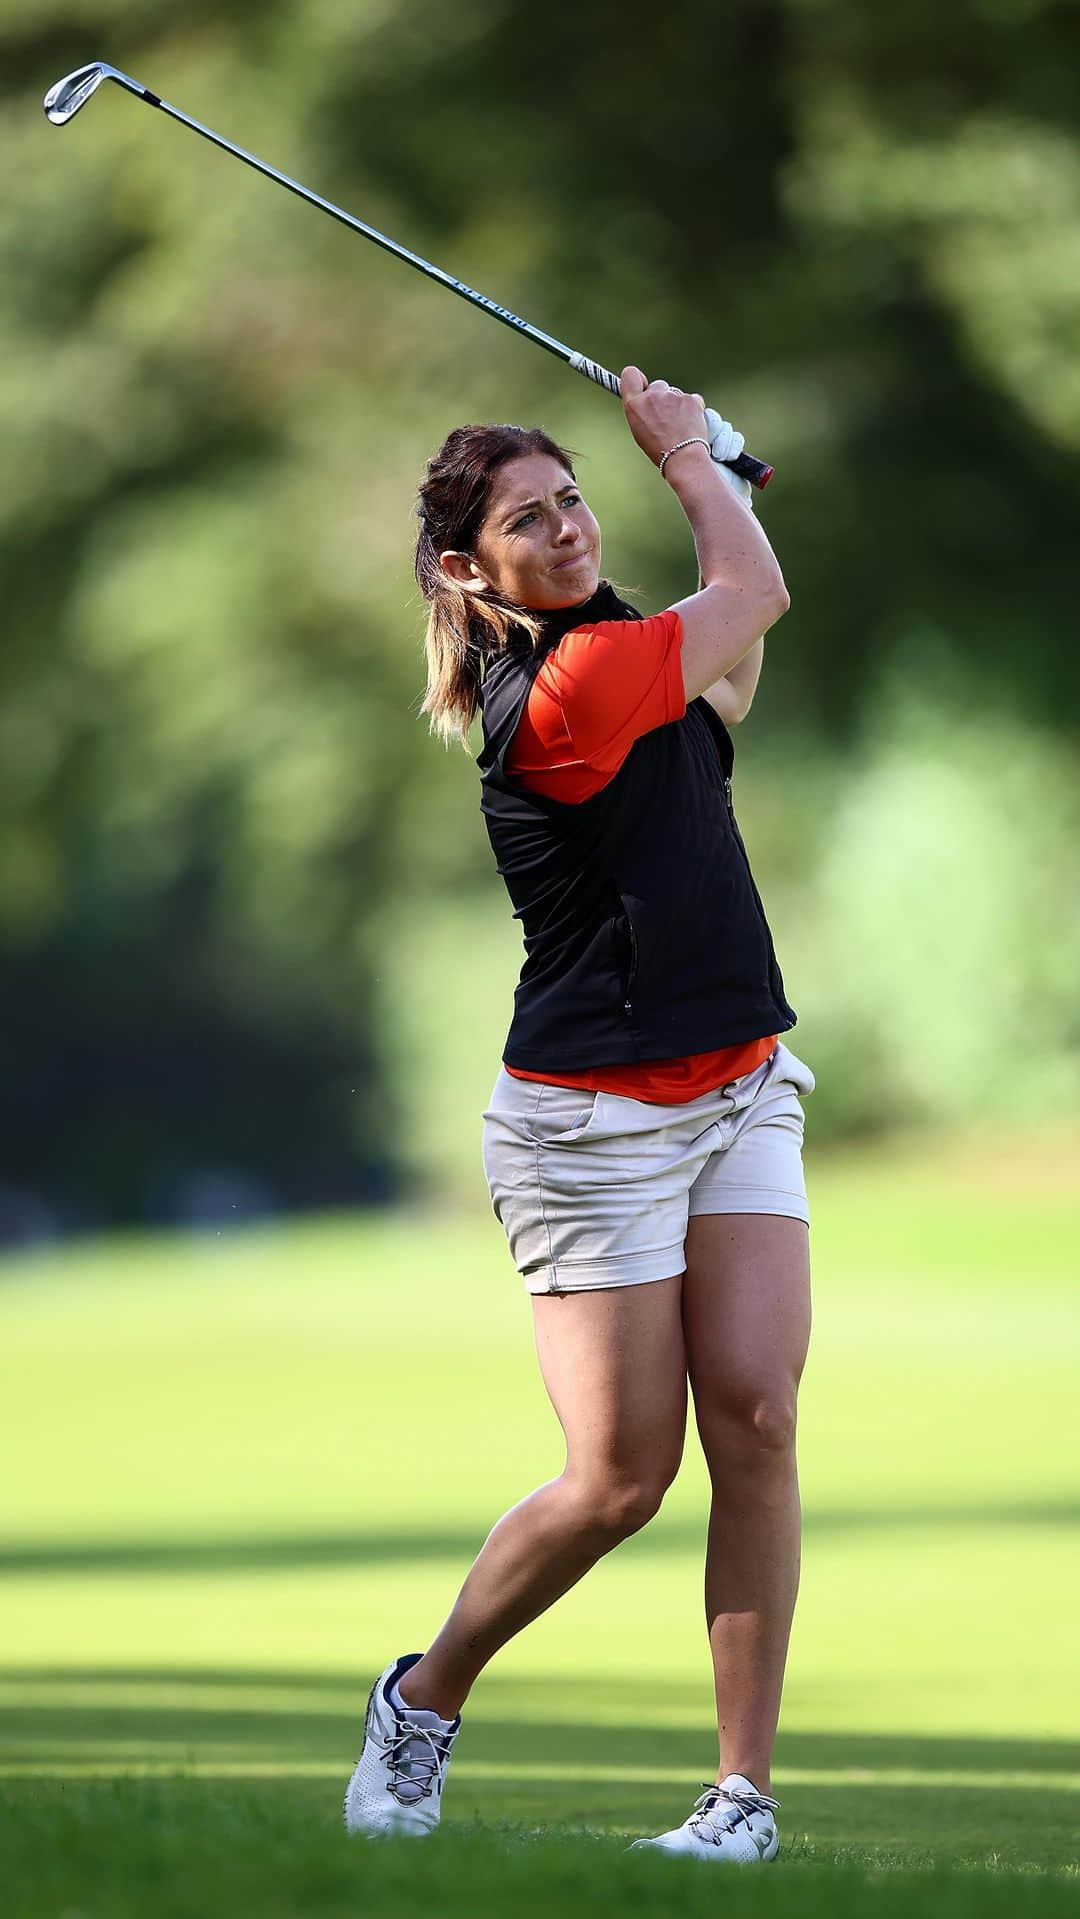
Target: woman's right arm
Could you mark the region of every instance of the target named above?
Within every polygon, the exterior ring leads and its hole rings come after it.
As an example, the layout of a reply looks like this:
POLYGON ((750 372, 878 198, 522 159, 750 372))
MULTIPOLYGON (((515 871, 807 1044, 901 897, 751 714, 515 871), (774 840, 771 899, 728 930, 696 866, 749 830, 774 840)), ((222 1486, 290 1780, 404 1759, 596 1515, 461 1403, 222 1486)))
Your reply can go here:
MULTIPOLYGON (((790 603, 777 559, 756 517, 740 500, 714 463, 707 445, 694 443, 670 455, 663 473, 679 500, 692 529, 703 587, 675 606, 683 626, 682 665, 687 702, 699 696, 730 670, 781 616, 790 603)), ((656 465, 670 446, 705 430, 702 397, 674 392, 664 380, 648 384, 639 368, 627 366, 620 377, 624 408, 634 438, 656 465)))

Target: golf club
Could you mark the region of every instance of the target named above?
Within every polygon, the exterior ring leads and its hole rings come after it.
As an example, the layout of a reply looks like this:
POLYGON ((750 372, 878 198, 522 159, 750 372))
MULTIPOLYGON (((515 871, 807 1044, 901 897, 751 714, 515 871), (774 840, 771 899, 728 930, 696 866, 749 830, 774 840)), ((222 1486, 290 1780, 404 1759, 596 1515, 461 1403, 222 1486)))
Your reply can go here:
MULTIPOLYGON (((127 75, 104 62, 95 62, 73 71, 53 85, 44 97, 44 110, 52 125, 65 126, 82 109, 104 80, 110 80, 175 119, 369 239, 527 337, 612 394, 620 396, 620 384, 616 375, 447 273, 182 112, 127 75)), ((725 465, 757 488, 764 488, 775 469, 744 451, 725 465)))

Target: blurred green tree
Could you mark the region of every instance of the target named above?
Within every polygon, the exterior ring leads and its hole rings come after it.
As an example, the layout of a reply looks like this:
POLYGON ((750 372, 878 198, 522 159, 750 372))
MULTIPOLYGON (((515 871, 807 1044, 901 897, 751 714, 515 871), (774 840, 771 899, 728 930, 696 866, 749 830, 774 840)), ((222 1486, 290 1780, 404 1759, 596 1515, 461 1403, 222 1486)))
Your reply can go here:
MULTIPOLYGON (((606 530, 606 566, 645 605, 662 605, 692 582, 690 543, 675 504, 628 441, 618 406, 481 315, 113 89, 62 135, 45 123, 40 96, 64 70, 107 57, 195 115, 592 355, 702 388, 780 469, 763 504, 794 602, 773 642, 745 748, 764 890, 825 855, 802 813, 807 779, 833 791, 861 744, 881 688, 941 674, 990 715, 1074 747, 1080 681, 1072 594, 1080 453, 1080 17, 1060 0, 981 0, 871 12, 849 0, 756 0, 719 10, 702 0, 620 16, 588 1, 566 22, 493 0, 200 6, 176 13, 149 0, 0 0, 0 155, 10 187, 0 207, 0 543, 5 617, 0 672, 0 985, 4 998, 3 1177, 81 1219, 181 1212, 200 1167, 232 1164, 262 1180, 271 1204, 382 1196, 425 1175, 406 1133, 429 1061, 435 1101, 454 1093, 452 1049, 418 1049, 402 990, 426 938, 454 1020, 471 974, 446 962, 465 901, 497 898, 468 765, 434 746, 420 717, 423 615, 411 577, 412 499, 426 457, 461 418, 538 420, 582 453, 581 474, 606 530)), ((842 1068, 824 1109, 832 1132, 866 1123, 865 1089, 842 1068)), ((829 1035, 845 1030, 841 986, 829 1035)))

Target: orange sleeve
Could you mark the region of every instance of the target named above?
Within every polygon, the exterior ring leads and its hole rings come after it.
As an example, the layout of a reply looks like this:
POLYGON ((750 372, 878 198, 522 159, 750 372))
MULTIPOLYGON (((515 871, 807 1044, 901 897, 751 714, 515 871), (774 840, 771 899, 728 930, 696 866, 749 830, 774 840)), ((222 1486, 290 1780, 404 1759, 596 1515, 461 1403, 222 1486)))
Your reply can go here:
POLYGON ((682 625, 678 612, 672 608, 644 620, 602 622, 568 632, 548 656, 533 683, 506 760, 507 771, 525 787, 573 804, 591 796, 615 776, 637 738, 657 727, 681 719, 687 711, 681 661, 682 625))

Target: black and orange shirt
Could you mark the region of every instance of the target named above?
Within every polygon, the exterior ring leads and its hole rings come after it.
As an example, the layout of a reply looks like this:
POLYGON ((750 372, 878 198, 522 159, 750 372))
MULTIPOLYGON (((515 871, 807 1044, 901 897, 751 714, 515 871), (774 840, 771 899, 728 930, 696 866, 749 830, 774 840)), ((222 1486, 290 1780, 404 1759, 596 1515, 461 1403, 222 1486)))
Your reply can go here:
MULTIPOLYGON (((671 609, 641 621, 602 621, 567 632, 549 654, 535 677, 505 761, 506 771, 524 787, 569 804, 581 803, 603 788, 619 770, 636 739, 653 729, 681 719, 687 711, 681 660, 682 624, 679 614, 671 609)), ((503 1065, 515 1077, 612 1092, 658 1104, 684 1104, 751 1071, 772 1053, 776 1034, 734 1046, 679 1058, 611 1065, 573 1072, 543 1073, 503 1065)))

